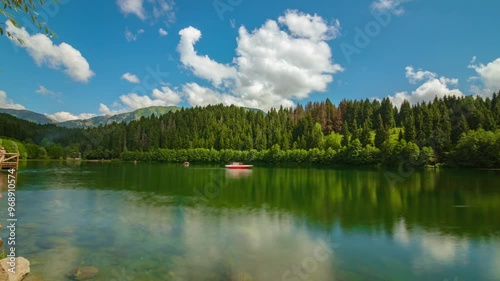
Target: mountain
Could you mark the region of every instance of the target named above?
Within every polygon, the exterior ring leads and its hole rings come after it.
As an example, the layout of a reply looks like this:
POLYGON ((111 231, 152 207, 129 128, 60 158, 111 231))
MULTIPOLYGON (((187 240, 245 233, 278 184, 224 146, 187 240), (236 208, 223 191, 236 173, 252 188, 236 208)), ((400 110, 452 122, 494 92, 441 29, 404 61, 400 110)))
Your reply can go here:
POLYGON ((130 112, 115 115, 111 116, 99 116, 88 119, 80 120, 74 120, 56 123, 55 125, 70 128, 79 128, 96 127, 100 125, 110 124, 114 122, 120 123, 121 122, 125 122, 127 123, 134 120, 138 120, 142 117, 148 117, 152 115, 158 116, 166 114, 172 111, 178 111, 182 108, 175 106, 170 106, 166 107, 162 106, 152 106, 154 107, 143 108, 130 112))
POLYGON ((54 120, 51 119, 45 115, 31 111, 27 110, 18 110, 14 109, 0 108, 0 113, 5 113, 16 117, 20 119, 22 119, 36 123, 41 124, 47 124, 54 123, 54 120))

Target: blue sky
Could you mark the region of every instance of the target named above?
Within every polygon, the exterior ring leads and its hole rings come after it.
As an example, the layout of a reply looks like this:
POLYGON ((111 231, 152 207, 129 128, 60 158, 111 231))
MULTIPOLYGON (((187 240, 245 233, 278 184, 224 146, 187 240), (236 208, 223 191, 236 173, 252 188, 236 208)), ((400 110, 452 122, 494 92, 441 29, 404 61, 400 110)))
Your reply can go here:
POLYGON ((436 96, 453 95, 475 95, 488 96, 500 90, 500 39, 498 35, 500 2, 495 0, 470 1, 432 0, 318 0, 314 1, 292 0, 283 1, 237 0, 183 1, 175 0, 125 0, 103 1, 62 0, 59 4, 39 8, 40 15, 58 36, 49 38, 30 26, 21 13, 15 18, 26 27, 23 31, 7 24, 6 28, 25 41, 25 45, 18 45, 5 36, 0 41, 2 56, 0 63, 0 107, 26 109, 46 114, 54 119, 63 120, 123 112, 154 105, 202 106, 213 103, 221 103, 268 109, 272 106, 288 106, 330 98, 335 104, 345 98, 357 99, 390 97, 396 105, 407 99, 413 103, 430 100, 436 96))

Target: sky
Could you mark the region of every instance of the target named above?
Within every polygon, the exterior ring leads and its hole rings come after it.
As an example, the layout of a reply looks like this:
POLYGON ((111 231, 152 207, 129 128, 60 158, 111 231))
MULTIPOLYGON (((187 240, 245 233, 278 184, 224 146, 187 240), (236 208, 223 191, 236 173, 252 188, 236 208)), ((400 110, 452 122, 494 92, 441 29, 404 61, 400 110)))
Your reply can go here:
POLYGON ((99 115, 116 114, 156 105, 190 107, 222 103, 268 110, 272 107, 291 107, 311 101, 323 101, 328 98, 337 105, 342 99, 390 98, 395 105, 400 105, 405 98, 413 104, 448 95, 462 96, 469 95, 488 97, 500 90, 500 39, 498 35, 500 0, 467 1, 463 0, 289 0, 285 1, 237 0, 61 0, 38 8, 39 16, 57 36, 48 37, 33 26, 24 14, 16 14, 16 19, 24 28, 17 28, 5 19, 5 29, 24 41, 21 46, 15 38, 0 37, 0 107, 29 110, 45 114, 57 121, 88 118, 99 115))

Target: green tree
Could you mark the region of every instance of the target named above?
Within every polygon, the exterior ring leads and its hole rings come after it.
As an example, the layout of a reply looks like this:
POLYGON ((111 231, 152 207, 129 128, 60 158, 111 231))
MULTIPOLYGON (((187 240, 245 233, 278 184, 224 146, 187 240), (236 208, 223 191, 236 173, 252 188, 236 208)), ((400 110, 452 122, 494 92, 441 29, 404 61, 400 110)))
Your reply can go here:
POLYGON ((365 122, 363 125, 360 136, 360 141, 363 147, 366 147, 367 145, 371 145, 373 144, 371 135, 371 131, 369 127, 369 122, 365 122))
POLYGON ((347 147, 349 143, 350 134, 348 122, 347 124, 346 120, 343 124, 343 125, 341 133, 343 136, 343 138, 341 144, 342 146, 347 147))
POLYGON ((380 148, 381 148, 383 143, 389 138, 389 133, 387 129, 385 127, 382 118, 381 114, 379 113, 378 115, 376 127, 375 138, 374 143, 375 141, 375 147, 380 148))
POLYGON ((323 146, 323 141, 324 137, 322 129, 320 124, 319 123, 315 123, 312 129, 310 136, 308 148, 322 148, 323 146))
MULTIPOLYGON (((27 15, 33 24, 41 30, 47 35, 51 37, 55 35, 52 31, 50 31, 46 23, 41 20, 37 11, 38 8, 44 5, 49 1, 46 0, 0 0, 0 14, 1 14, 16 27, 21 28, 21 24, 15 19, 16 14, 18 15, 23 13, 27 15)), ((12 33, 6 30, 0 25, 0 35, 3 35, 4 31, 8 37, 13 38, 15 37, 12 33)), ((22 38, 16 38, 20 44, 24 44, 22 38)), ((59 0, 51 0, 55 3, 59 2, 59 0)))
POLYGON ((408 101, 406 100, 405 99, 401 106, 400 113, 401 124, 404 129, 404 139, 409 142, 411 141, 415 141, 416 137, 416 131, 414 115, 410 105, 408 101))

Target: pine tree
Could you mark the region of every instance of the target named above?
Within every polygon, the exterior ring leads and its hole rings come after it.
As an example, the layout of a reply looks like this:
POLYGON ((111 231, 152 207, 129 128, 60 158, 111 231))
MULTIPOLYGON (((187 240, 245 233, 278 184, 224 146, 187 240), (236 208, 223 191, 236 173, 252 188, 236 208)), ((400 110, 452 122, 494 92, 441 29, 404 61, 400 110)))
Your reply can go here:
POLYGON ((369 124, 369 122, 365 122, 363 125, 360 137, 360 141, 363 147, 367 146, 368 145, 372 145, 371 132, 371 131, 368 124, 369 124))
POLYGON ((341 133, 343 136, 341 143, 342 146, 348 146, 349 142, 350 133, 349 128, 348 122, 346 121, 344 121, 341 133))
POLYGON ((378 114, 377 122, 376 127, 375 141, 375 145, 377 148, 381 148, 383 143, 389 138, 388 130, 385 128, 381 114, 378 114))

